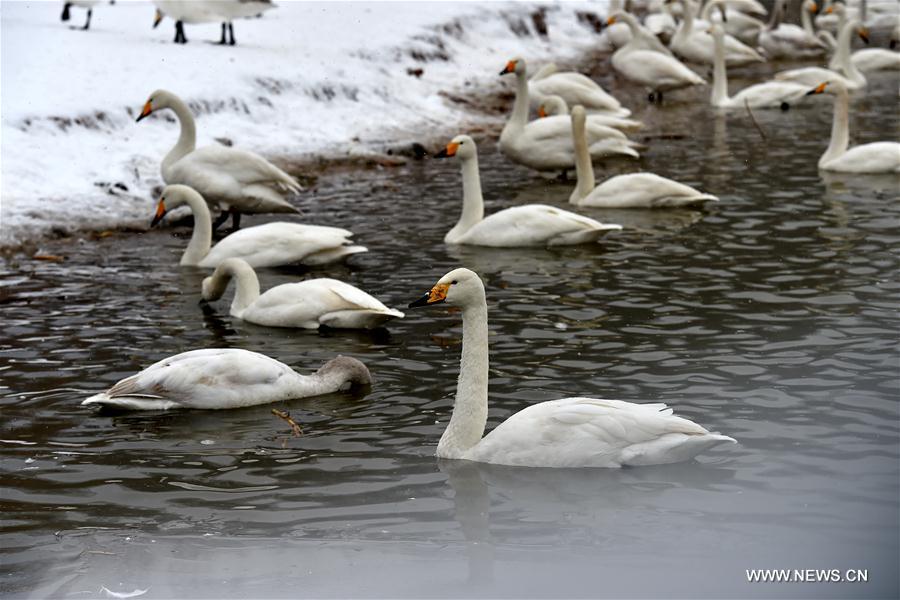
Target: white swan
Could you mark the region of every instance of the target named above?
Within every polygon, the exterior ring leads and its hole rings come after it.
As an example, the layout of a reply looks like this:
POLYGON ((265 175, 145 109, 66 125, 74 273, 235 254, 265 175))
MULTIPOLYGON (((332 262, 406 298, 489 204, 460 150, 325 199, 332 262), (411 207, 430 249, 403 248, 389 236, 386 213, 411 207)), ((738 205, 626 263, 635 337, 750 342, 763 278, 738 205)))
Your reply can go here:
MULTIPOLYGON (((776 0, 769 22, 759 35, 759 44, 768 58, 798 58, 819 56, 824 53, 827 47, 816 35, 799 26, 781 22, 786 10, 786 0, 776 0)), ((812 0, 805 0, 801 12, 802 18, 808 18, 809 13, 814 10, 815 4, 812 0)))
POLYGON ((70 20, 70 10, 73 5, 87 10, 87 16, 86 21, 83 27, 80 28, 83 30, 88 30, 90 25, 92 14, 92 10, 94 6, 100 3, 100 0, 66 0, 64 3, 63 10, 61 14, 61 21, 65 22, 70 20))
POLYGON ((196 24, 194 23, 221 22, 223 26, 219 45, 235 45, 233 26, 233 19, 254 17, 277 6, 270 0, 154 0, 157 9, 153 27, 157 27, 166 14, 176 21, 175 26, 176 32, 175 43, 188 43, 183 28, 183 23, 196 24), (226 37, 226 30, 230 35, 230 41, 226 37))
POLYGON ((627 117, 631 112, 622 106, 618 100, 608 93, 598 84, 585 75, 575 72, 558 72, 552 62, 543 67, 529 79, 529 91, 530 99, 537 102, 541 102, 551 95, 563 98, 567 103, 576 104, 582 104, 586 109, 614 116, 627 117))
POLYGON ((461 164, 463 188, 463 208, 459 221, 445 236, 444 243, 499 247, 516 247, 568 245, 593 242, 610 230, 620 230, 622 226, 602 223, 595 220, 547 205, 531 204, 504 209, 485 218, 481 188, 476 145, 470 136, 461 135, 454 138, 435 158, 458 156, 461 164))
POLYGON ((850 59, 850 47, 853 34, 857 33, 865 39, 866 33, 857 20, 849 18, 842 26, 836 43, 835 52, 828 69, 821 67, 803 67, 780 72, 775 75, 775 79, 781 81, 792 81, 808 86, 814 86, 823 81, 840 81, 848 90, 855 90, 867 86, 867 80, 863 74, 850 59))
MULTIPOLYGON (((614 69, 629 80, 650 89, 650 100, 656 99, 661 102, 663 92, 690 86, 706 84, 706 81, 674 57, 647 48, 644 44, 639 42, 639 35, 635 33, 633 40, 615 52, 610 59, 614 69)), ((609 18, 607 23, 624 22, 636 32, 637 23, 630 14, 619 12, 609 18)))
POLYGON ((271 288, 261 295, 258 278, 252 267, 240 258, 229 258, 219 264, 212 275, 204 279, 202 285, 202 296, 205 301, 215 301, 223 295, 231 279, 235 278, 236 290, 230 309, 230 314, 245 321, 265 326, 316 329, 322 326, 334 328, 369 329, 379 327, 389 320, 403 317, 404 313, 387 307, 369 294, 349 284, 332 279, 322 278, 284 284, 271 288))
POLYGON ((663 464, 687 460, 710 447, 725 442, 736 442, 733 438, 711 432, 691 421, 678 417, 664 404, 636 404, 622 401, 574 397, 534 404, 514 414, 483 438, 488 412, 488 371, 489 361, 487 311, 484 287, 476 273, 460 267, 447 274, 422 298, 408 305, 414 307, 445 303, 462 309, 463 343, 456 397, 451 418, 438 444, 436 453, 439 458, 467 460, 504 465, 538 467, 611 467, 663 464))
POLYGON ((185 184, 197 190, 207 201, 232 211, 236 228, 239 224, 239 213, 299 213, 285 198, 287 194, 300 192, 301 187, 295 179, 257 154, 219 145, 196 148, 196 128, 194 119, 189 108, 174 94, 165 90, 157 90, 150 96, 137 119, 141 120, 155 111, 169 108, 177 115, 181 129, 178 141, 162 160, 161 169, 163 180, 168 184, 185 184))
POLYGON ((616 208, 643 208, 676 207, 701 204, 705 202, 719 200, 716 196, 705 194, 687 185, 650 173, 639 173, 625 174, 612 177, 595 187, 594 173, 592 164, 586 150, 586 141, 584 137, 585 111, 581 106, 574 106, 571 115, 572 130, 576 152, 576 161, 577 183, 569 199, 571 203, 581 206, 616 208))
MULTIPOLYGON (((606 115, 601 113, 590 113, 587 117, 588 127, 592 123, 607 127, 611 127, 623 131, 635 131, 641 129, 644 125, 642 122, 631 119, 606 115)), ((567 119, 569 115, 569 107, 565 100, 559 96, 553 95, 545 97, 538 106, 538 114, 539 118, 548 118, 560 116, 567 119)), ((585 111, 589 110, 583 106, 585 111)))
MULTIPOLYGON (((670 45, 674 52, 688 61, 703 64, 712 64, 714 60, 714 53, 713 42, 705 31, 694 31, 694 18, 690 10, 686 7, 684 11, 684 19, 672 39, 670 45)), ((723 34, 725 62, 729 66, 739 66, 757 62, 764 62, 764 58, 757 52, 733 36, 723 34)))
POLYGON ((727 71, 723 55, 724 46, 722 27, 716 23, 709 30, 714 41, 715 55, 713 86, 710 102, 712 106, 729 109, 762 108, 780 108, 785 111, 794 103, 804 98, 808 90, 808 86, 793 82, 783 81, 769 81, 753 85, 743 89, 732 97, 728 96, 727 71))
MULTIPOLYGON (((501 133, 499 144, 501 151, 512 160, 536 170, 554 171, 574 168, 574 152, 567 119, 548 118, 528 122, 529 100, 529 86, 525 61, 519 57, 509 61, 501 74, 514 73, 516 77, 516 94, 512 112, 501 133)), ((591 155, 596 158, 614 155, 624 155, 637 158, 640 154, 633 148, 638 145, 628 140, 624 133, 614 128, 592 123, 588 132, 591 155)))
POLYGON ((210 214, 206 203, 198 192, 185 185, 173 184, 163 190, 151 227, 157 224, 171 208, 185 204, 189 206, 194 216, 194 229, 189 243, 180 261, 180 265, 214 268, 227 258, 241 258, 254 267, 266 267, 300 263, 307 265, 320 265, 339 260, 348 255, 368 251, 365 247, 352 245, 350 239, 353 234, 349 231, 339 228, 282 222, 275 222, 243 229, 227 236, 212 247, 212 228, 210 214))
POLYGON ((133 410, 164 410, 182 408, 205 409, 232 409, 332 393, 358 385, 362 386, 371 385, 372 379, 368 369, 359 361, 349 357, 339 356, 329 361, 311 376, 300 375, 287 365, 262 354, 245 350, 228 348, 194 350, 168 357, 117 383, 108 390, 83 400, 82 405, 98 405, 133 410))
POLYGON ((878 142, 859 145, 848 149, 849 143, 849 92, 840 81, 823 82, 808 93, 812 95, 828 92, 834 95, 834 114, 830 142, 828 147, 817 163, 820 170, 850 173, 900 173, 900 142, 878 142))
POLYGON ((767 23, 733 8, 724 8, 728 2, 721 0, 710 0, 703 9, 702 18, 710 23, 716 22, 720 23, 726 32, 748 45, 756 46, 760 31, 765 27, 767 23), (714 12, 716 8, 720 9, 714 12))

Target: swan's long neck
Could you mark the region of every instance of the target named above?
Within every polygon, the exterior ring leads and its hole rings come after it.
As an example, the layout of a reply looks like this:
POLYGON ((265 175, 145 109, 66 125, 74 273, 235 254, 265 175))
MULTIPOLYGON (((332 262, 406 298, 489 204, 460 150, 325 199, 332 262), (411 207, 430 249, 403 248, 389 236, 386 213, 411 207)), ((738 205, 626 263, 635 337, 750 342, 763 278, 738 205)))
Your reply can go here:
POLYGON ((472 156, 460 160, 461 164, 463 191, 463 206, 461 215, 457 223, 446 236, 445 240, 452 243, 472 227, 483 219, 484 211, 477 152, 472 156))
POLYGON ((456 398, 450 421, 437 447, 437 456, 443 458, 462 458, 465 452, 479 443, 483 435, 487 420, 488 408, 488 327, 486 302, 482 294, 480 301, 464 308, 462 316, 463 324, 463 344, 456 398))
POLYGON ((775 0, 769 20, 767 24, 767 29, 771 31, 777 29, 781 22, 782 12, 783 8, 781 0, 775 0))
POLYGON ((512 113, 501 134, 501 140, 508 131, 519 130, 525 127, 528 119, 529 103, 529 94, 527 76, 525 72, 516 71, 516 94, 512 113))
POLYGON ((169 107, 175 112, 180 124, 180 134, 177 142, 163 159, 161 168, 164 179, 168 179, 166 175, 171 166, 187 154, 193 151, 196 146, 196 130, 195 121, 191 112, 185 103, 178 98, 173 96, 169 100, 169 107))
POLYGON ((246 262, 230 259, 225 261, 218 267, 211 278, 210 293, 213 297, 220 297, 227 287, 230 280, 234 277, 236 290, 230 309, 231 315, 238 316, 249 306, 258 299, 260 292, 259 282, 256 273, 246 262))
POLYGON ((714 55, 713 86, 711 100, 712 106, 720 106, 727 103, 729 99, 728 93, 727 72, 724 54, 724 41, 721 35, 714 35, 714 55))
POLYGON ((686 38, 692 34, 694 22, 694 8, 688 0, 682 0, 683 12, 683 25, 682 27, 683 31, 682 35, 686 38))
POLYGON ((801 23, 802 27, 807 34, 811 36, 815 36, 815 31, 813 25, 812 20, 809 9, 807 7, 805 1, 801 7, 801 23))
POLYGON ((193 213, 194 225, 190 241, 179 263, 184 266, 196 265, 203 260, 209 252, 212 244, 212 225, 210 212, 206 203, 199 194, 187 195, 185 200, 193 213))
POLYGON ((847 78, 857 84, 865 84, 865 77, 856 67, 851 58, 851 43, 857 24, 849 20, 840 30, 837 42, 837 47, 834 57, 830 64, 834 70, 841 72, 847 78))
POLYGON ((589 195, 595 186, 595 176, 587 142, 585 127, 586 116, 582 113, 572 117, 572 124, 577 182, 574 192, 570 197, 570 202, 576 203, 589 195))
POLYGON ((844 154, 848 148, 849 142, 849 96, 846 90, 840 89, 834 99, 834 112, 831 136, 829 145, 825 152, 819 160, 819 168, 828 162, 844 154))

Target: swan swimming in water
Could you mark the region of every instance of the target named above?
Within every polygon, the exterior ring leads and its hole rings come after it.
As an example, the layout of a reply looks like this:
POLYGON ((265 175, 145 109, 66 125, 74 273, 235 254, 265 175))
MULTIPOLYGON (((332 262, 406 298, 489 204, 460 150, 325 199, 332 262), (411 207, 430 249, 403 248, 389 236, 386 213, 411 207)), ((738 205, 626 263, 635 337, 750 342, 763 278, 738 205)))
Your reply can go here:
POLYGON ((439 458, 468 460, 503 465, 537 467, 612 467, 663 464, 684 461, 717 444, 736 441, 730 437, 711 432, 691 421, 674 415, 672 409, 661 403, 637 404, 623 401, 576 397, 537 403, 515 413, 483 437, 488 413, 488 373, 489 361, 487 311, 484 286, 476 273, 460 267, 443 276, 425 296, 410 304, 410 308, 446 303, 462 309, 463 343, 459 377, 452 415, 435 451, 439 458))
POLYGON ((168 357, 117 383, 108 390, 83 400, 82 405, 97 405, 132 410, 164 410, 182 408, 205 409, 231 409, 327 394, 347 389, 355 385, 366 386, 372 383, 371 375, 363 363, 350 357, 339 356, 329 361, 312 375, 301 375, 288 366, 265 355, 241 349, 195 349, 168 357))
POLYGON ((274 287, 261 294, 258 278, 252 267, 240 258, 228 258, 218 265, 212 275, 202 281, 202 296, 205 301, 216 301, 223 295, 231 279, 235 279, 236 290, 230 309, 230 314, 245 321, 265 326, 316 329, 322 326, 334 328, 374 329, 395 318, 403 318, 404 313, 387 307, 375 298, 354 286, 334 279, 320 278, 285 284, 274 287))

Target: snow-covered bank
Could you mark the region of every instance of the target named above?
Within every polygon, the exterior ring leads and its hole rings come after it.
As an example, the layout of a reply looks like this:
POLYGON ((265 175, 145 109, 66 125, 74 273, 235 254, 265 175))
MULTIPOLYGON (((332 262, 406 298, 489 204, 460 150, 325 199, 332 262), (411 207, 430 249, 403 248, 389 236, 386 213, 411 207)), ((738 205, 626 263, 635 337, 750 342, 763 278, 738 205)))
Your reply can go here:
MULTIPOLYGON (((158 114, 138 124, 133 121, 150 92, 161 87, 183 96, 198 116, 198 145, 226 141, 269 157, 338 156, 376 151, 393 144, 427 138, 430 133, 455 133, 459 124, 474 117, 440 92, 463 94, 499 85, 498 72, 509 58, 517 54, 536 61, 575 58, 597 41, 594 31, 576 17, 579 11, 604 12, 606 2, 495 2, 283 2, 260 18, 235 22, 236 47, 222 47, 206 42, 219 40, 219 25, 186 25, 188 45, 175 45, 171 19, 151 30, 154 8, 149 2, 121 2, 96 6, 90 31, 75 30, 60 22, 61 2, 3 2, 0 6, 2 34, 2 197, 0 201, 0 246, 15 245, 55 228, 70 229, 145 225, 152 210, 151 189, 160 184, 159 161, 177 138, 177 125, 171 113, 158 114), (541 21, 531 16, 543 6, 548 36, 540 35, 541 21)), ((73 8, 73 23, 81 25, 84 12, 73 8)))

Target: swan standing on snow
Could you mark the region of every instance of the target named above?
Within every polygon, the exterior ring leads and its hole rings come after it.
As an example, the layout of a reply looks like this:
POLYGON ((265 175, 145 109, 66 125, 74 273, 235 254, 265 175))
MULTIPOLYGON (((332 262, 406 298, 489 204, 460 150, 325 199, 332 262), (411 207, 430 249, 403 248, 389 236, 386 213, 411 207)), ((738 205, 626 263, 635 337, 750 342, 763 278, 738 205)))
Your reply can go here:
MULTIPOLYGON (((623 131, 635 131, 641 129, 644 124, 640 121, 619 117, 610 116, 600 113, 590 113, 587 117, 588 124, 593 123, 607 127, 611 127, 623 131)), ((539 118, 549 118, 559 116, 566 118, 569 116, 569 108, 567 103, 562 97, 555 95, 551 95, 544 98, 538 107, 538 114, 539 118)), ((582 107, 587 111, 587 107, 582 107)))
POLYGON ((224 238, 212 247, 212 227, 210 214, 206 203, 198 192, 185 185, 173 184, 164 189, 151 227, 160 222, 169 209, 182 205, 189 205, 194 217, 194 229, 189 243, 180 261, 180 265, 214 268, 227 258, 241 258, 254 267, 267 267, 299 263, 307 265, 321 265, 339 260, 348 255, 367 251, 366 247, 351 245, 352 232, 339 228, 282 222, 274 222, 248 228, 235 232, 224 238))
POLYGON ((572 108, 571 123, 576 153, 577 184, 569 199, 571 203, 581 206, 616 208, 643 208, 676 207, 701 204, 705 202, 719 200, 716 196, 705 194, 687 185, 650 173, 636 173, 619 175, 608 179, 601 184, 595 187, 593 166, 587 153, 586 142, 584 135, 585 119, 585 112, 582 107, 576 106, 572 108))
POLYGON ((574 397, 534 404, 514 414, 483 438, 488 412, 489 361, 487 311, 484 287, 476 273, 460 267, 447 274, 422 298, 410 304, 410 308, 445 303, 462 309, 463 343, 456 397, 451 418, 438 444, 436 453, 439 458, 468 460, 503 465, 537 467, 617 467, 671 463, 687 460, 710 447, 725 442, 736 442, 733 438, 711 432, 691 421, 677 416, 664 404, 636 404, 622 401, 574 397))
POLYGON ((285 199, 286 195, 302 191, 298 181, 257 154, 219 145, 196 148, 196 125, 190 110, 184 102, 174 94, 165 90, 157 90, 149 97, 136 121, 140 121, 155 111, 169 108, 176 114, 180 124, 180 133, 178 141, 162 160, 161 169, 163 180, 168 184, 184 184, 196 189, 209 203, 221 205, 223 212, 214 225, 214 229, 228 218, 226 211, 231 212, 235 229, 239 227, 241 213, 295 213, 300 212, 285 199))
POLYGON ((64 4, 63 10, 61 14, 61 21, 66 22, 70 20, 70 10, 72 6, 75 6, 87 9, 87 16, 86 21, 83 27, 80 28, 83 30, 88 30, 90 25, 92 14, 92 8, 99 3, 100 0, 66 0, 64 4))
POLYGON ((435 158, 458 156, 461 162, 463 186, 463 208, 459 221, 445 236, 444 243, 500 247, 556 246, 593 242, 608 231, 621 229, 620 225, 603 224, 595 220, 547 205, 533 204, 508 208, 485 218, 481 188, 476 145, 469 136, 461 135, 454 138, 435 158))
POLYGON ((583 74, 575 72, 558 72, 554 63, 545 65, 529 79, 529 93, 535 101, 540 102, 551 96, 562 97, 567 103, 584 105, 588 111, 598 111, 603 114, 616 117, 626 117, 630 114, 629 110, 621 106, 620 102, 595 82, 583 74))
POLYGON ((849 143, 849 94, 847 89, 839 80, 822 83, 808 92, 810 95, 828 92, 834 95, 834 114, 830 142, 828 147, 817 163, 820 170, 850 173, 900 173, 900 142, 877 142, 860 145, 848 149, 849 143))
POLYGON ((176 34, 174 42, 184 44, 188 41, 184 33, 183 24, 187 23, 191 24, 213 22, 221 22, 222 33, 219 45, 235 45, 233 19, 253 17, 276 7, 272 0, 154 0, 157 9, 153 27, 157 27, 165 15, 171 16, 175 21, 176 34), (226 37, 226 32, 230 34, 230 41, 226 37))
POLYGON ((372 383, 371 375, 363 363, 350 357, 339 356, 329 361, 312 375, 301 375, 283 363, 262 354, 240 349, 202 349, 185 352, 163 359, 138 373, 122 380, 106 391, 87 398, 81 405, 98 405, 133 410, 164 410, 180 408, 207 409, 232 409, 332 393, 350 388, 355 385, 366 386, 372 383))
MULTIPOLYGON (((800 26, 781 22, 786 10, 786 0, 776 0, 769 22, 759 35, 759 44, 768 58, 799 58, 820 56, 827 48, 826 44, 816 36, 800 26)), ((801 12, 804 17, 808 17, 808 13, 815 10, 815 2, 811 0, 805 0, 801 12)))
POLYGON ((828 69, 821 67, 803 67, 780 72, 775 75, 775 80, 793 81, 807 86, 814 86, 823 81, 840 81, 849 90, 854 90, 862 88, 868 84, 864 75, 851 60, 850 55, 851 42, 854 32, 858 33, 862 39, 867 40, 866 33, 856 19, 849 19, 842 26, 835 48, 835 52, 828 69))
POLYGON ((612 24, 618 21, 626 23, 634 33, 632 40, 613 54, 611 60, 614 69, 628 79, 651 90, 649 98, 651 102, 655 99, 661 103, 663 92, 690 86, 706 84, 706 81, 674 57, 647 48, 639 39, 636 20, 628 13, 618 12, 609 17, 607 23, 612 24))
POLYGON ((231 279, 235 278, 236 290, 230 309, 230 314, 245 321, 265 326, 316 329, 322 326, 334 328, 369 329, 379 327, 389 320, 403 317, 404 313, 387 307, 369 294, 349 284, 332 279, 323 278, 279 285, 260 295, 259 281, 252 267, 240 258, 230 258, 221 262, 212 275, 202 281, 202 296, 205 301, 214 301, 220 298, 226 290, 231 279))
POLYGON ((768 81, 745 88, 732 97, 728 97, 727 69, 723 55, 724 51, 723 30, 719 24, 711 25, 710 32, 714 41, 715 53, 713 88, 710 102, 714 107, 732 109, 743 109, 748 106, 752 108, 779 108, 785 111, 794 103, 803 99, 808 91, 808 86, 793 82, 785 81, 768 81))

